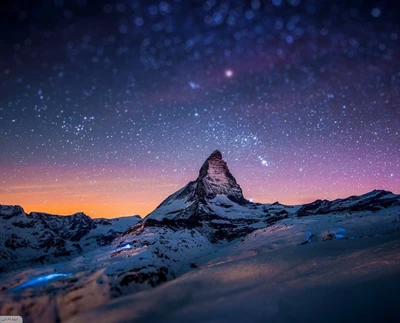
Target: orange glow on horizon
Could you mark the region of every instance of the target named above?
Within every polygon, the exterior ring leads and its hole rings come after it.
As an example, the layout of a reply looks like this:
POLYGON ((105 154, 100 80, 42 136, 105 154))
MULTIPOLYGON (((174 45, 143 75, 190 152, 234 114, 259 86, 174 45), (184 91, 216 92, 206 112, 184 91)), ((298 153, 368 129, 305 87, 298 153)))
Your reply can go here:
MULTIPOLYGON (((156 193, 153 190, 154 196, 160 196, 160 198, 151 198, 151 190, 137 190, 134 198, 134 194, 124 193, 107 194, 107 199, 103 194, 99 194, 95 192, 78 193, 67 197, 62 192, 63 188, 61 185, 50 197, 47 192, 39 192, 33 193, 28 191, 15 194, 0 195, 1 200, 0 204, 17 205, 22 206, 26 213, 35 212, 40 212, 59 215, 70 215, 78 212, 82 212, 94 218, 113 218, 123 216, 139 215, 143 218, 157 207, 162 201, 181 187, 174 188, 169 187, 156 193)), ((272 203, 277 200, 281 203, 290 205, 295 204, 299 204, 299 196, 291 200, 286 196, 281 196, 274 200, 267 201, 261 196, 256 196, 251 199, 255 202, 268 203, 272 203)), ((316 198, 309 196, 301 196, 300 200, 305 203, 314 201, 316 198)))
POLYGON ((153 178, 146 176, 138 177, 136 173, 144 173, 137 170, 119 170, 125 176, 117 176, 113 170, 102 171, 91 169, 81 171, 71 170, 63 173, 53 168, 46 169, 47 175, 43 175, 43 167, 19 169, 17 178, 8 184, 3 182, 0 188, 0 204, 13 205, 20 205, 28 213, 33 211, 61 215, 67 215, 82 212, 94 218, 113 218, 123 216, 140 215, 144 217, 160 204, 163 199, 180 188, 178 183, 170 183, 168 177, 164 177, 162 182, 158 182, 153 178), (21 178, 20 173, 24 174, 24 181, 16 180, 21 178))
MULTIPOLYGON (((166 198, 197 177, 197 171, 173 172, 169 175, 152 170, 130 168, 90 169, 71 169, 62 171, 55 167, 26 167, 13 170, 16 177, 11 181, 3 181, 0 185, 0 204, 22 206, 27 213, 34 211, 60 215, 69 215, 80 211, 94 218, 112 218, 124 216, 139 215, 143 218, 152 211, 166 198)), ((312 174, 303 182, 294 182, 290 180, 290 172, 286 173, 287 179, 284 183, 280 177, 260 178, 245 178, 249 171, 242 167, 232 166, 231 170, 241 186, 245 197, 255 202, 264 203, 273 203, 277 201, 283 204, 292 205, 309 203, 319 199, 330 199, 343 198, 353 195, 360 195, 375 189, 383 189, 393 190, 393 186, 388 186, 383 179, 381 183, 365 181, 356 183, 350 179, 341 181, 340 187, 333 183, 329 188, 327 183, 323 183, 318 175, 312 174)))

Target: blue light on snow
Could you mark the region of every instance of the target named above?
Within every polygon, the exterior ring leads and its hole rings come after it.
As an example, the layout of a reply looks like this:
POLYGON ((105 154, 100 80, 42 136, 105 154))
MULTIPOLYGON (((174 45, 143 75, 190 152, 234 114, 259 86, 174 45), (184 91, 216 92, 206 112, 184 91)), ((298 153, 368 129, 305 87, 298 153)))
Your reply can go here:
POLYGON ((344 239, 344 235, 342 234, 336 234, 334 235, 336 239, 344 239))
POLYGON ((122 249, 132 249, 133 246, 132 245, 128 243, 128 244, 125 245, 120 248, 122 249))
POLYGON ((16 290, 25 288, 40 284, 46 283, 57 278, 62 277, 67 277, 73 275, 69 273, 68 274, 60 273, 52 273, 54 274, 50 274, 42 276, 37 277, 29 280, 24 283, 21 284, 14 287, 12 288, 16 290))
POLYGON ((333 234, 335 238, 336 239, 345 239, 344 233, 348 232, 347 231, 346 229, 339 227, 338 228, 334 228, 330 229, 331 233, 333 230, 333 234), (339 233, 336 233, 337 232, 339 233))

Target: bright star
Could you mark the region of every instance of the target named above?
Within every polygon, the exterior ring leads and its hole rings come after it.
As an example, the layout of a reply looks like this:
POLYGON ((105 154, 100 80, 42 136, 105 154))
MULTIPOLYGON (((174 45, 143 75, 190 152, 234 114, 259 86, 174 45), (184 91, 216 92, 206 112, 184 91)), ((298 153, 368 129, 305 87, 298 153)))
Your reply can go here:
POLYGON ((225 72, 225 76, 229 78, 231 78, 233 75, 233 71, 231 69, 227 69, 225 72))

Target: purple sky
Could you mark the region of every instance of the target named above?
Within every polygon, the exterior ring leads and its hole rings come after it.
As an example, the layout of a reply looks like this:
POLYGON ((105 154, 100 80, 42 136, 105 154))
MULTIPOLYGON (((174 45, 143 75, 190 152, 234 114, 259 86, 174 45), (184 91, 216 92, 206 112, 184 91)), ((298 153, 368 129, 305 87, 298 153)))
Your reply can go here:
POLYGON ((164 198, 195 178, 202 163, 212 151, 219 148, 247 198, 258 202, 305 203, 320 198, 330 199, 364 193, 373 189, 386 189, 400 194, 400 45, 399 3, 387 1, 320 1, 282 0, 260 1, 116 1, 57 0, 53 1, 7 1, 1 4, 0 51, 0 204, 21 204, 28 211, 34 210, 65 214, 82 211, 92 216, 111 217, 138 213, 144 216, 157 206, 164 198))

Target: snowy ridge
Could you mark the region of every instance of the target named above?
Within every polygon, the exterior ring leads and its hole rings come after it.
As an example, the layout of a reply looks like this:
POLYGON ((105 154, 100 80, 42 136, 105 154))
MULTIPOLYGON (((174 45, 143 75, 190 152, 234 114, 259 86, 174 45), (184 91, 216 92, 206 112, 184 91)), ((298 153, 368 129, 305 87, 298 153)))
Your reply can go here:
POLYGON ((385 208, 395 206, 400 206, 399 196, 392 193, 392 192, 381 190, 375 190, 360 196, 353 196, 343 199, 337 199, 333 201, 322 200, 318 200, 312 203, 303 205, 296 214, 299 216, 305 216, 319 214, 324 214, 336 212, 344 212, 367 211, 378 211, 385 208))

